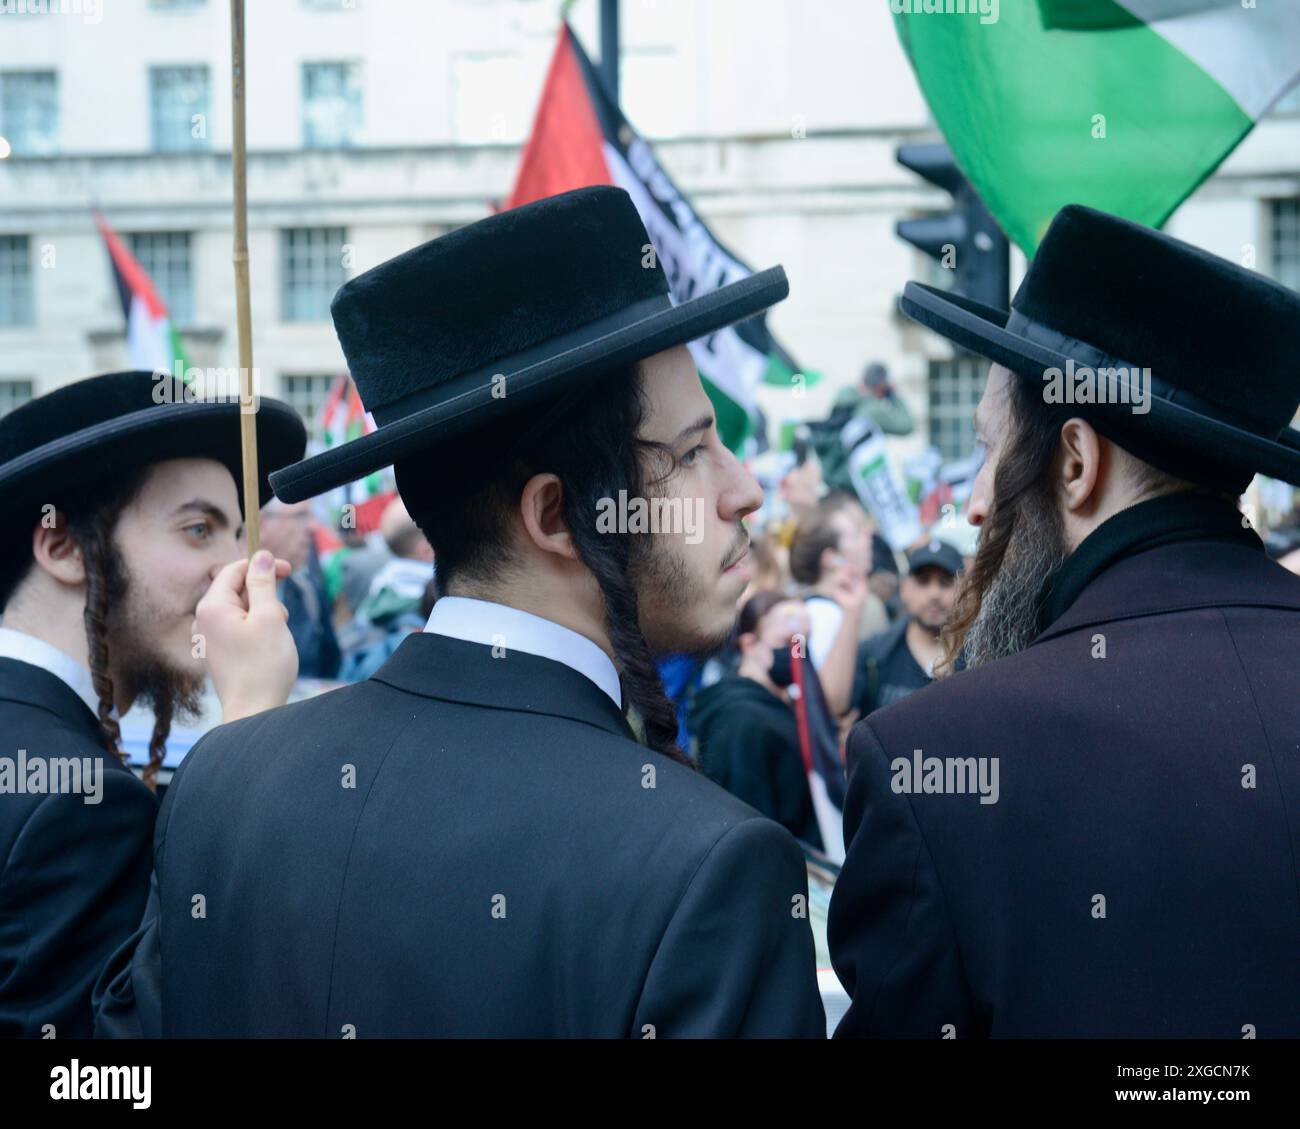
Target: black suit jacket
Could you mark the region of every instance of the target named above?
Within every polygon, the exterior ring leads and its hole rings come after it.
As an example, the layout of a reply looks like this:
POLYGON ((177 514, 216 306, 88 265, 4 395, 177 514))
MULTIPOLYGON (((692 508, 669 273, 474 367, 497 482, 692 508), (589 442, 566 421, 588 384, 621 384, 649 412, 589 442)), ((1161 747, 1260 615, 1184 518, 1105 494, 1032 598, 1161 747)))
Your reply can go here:
POLYGON ((610 698, 584 676, 553 660, 422 633, 410 636, 372 679, 216 729, 193 748, 173 780, 158 821, 152 907, 138 936, 115 959, 101 984, 99 1033, 190 1036, 825 1036, 801 852, 788 833, 694 772, 637 744, 610 698))
POLYGON ((1300 580, 1251 548, 1198 541, 1156 548, 1118 562, 1094 579, 1067 612, 1024 652, 930 686, 858 724, 850 737, 851 780, 844 822, 848 854, 830 905, 829 938, 833 965, 854 1001, 836 1035, 1185 1037, 1300 1036, 1300 580), (999 800, 983 806, 974 795, 895 793, 891 761, 923 756, 999 758, 999 800))
POLYGON ((27 761, 85 757, 103 764, 101 801, 87 804, 83 794, 0 794, 0 1035, 38 1037, 52 1033, 59 1038, 89 1037, 92 1027, 91 988, 109 957, 137 928, 148 894, 156 801, 147 787, 103 747, 95 717, 75 692, 54 674, 29 663, 5 657, 0 662, 0 755, 16 765, 22 748, 27 761))

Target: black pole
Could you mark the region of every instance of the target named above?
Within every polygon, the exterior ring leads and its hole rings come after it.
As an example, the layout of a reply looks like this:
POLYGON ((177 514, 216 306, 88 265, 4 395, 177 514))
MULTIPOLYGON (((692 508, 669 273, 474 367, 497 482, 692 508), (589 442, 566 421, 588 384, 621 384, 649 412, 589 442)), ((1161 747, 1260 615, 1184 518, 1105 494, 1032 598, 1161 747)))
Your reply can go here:
POLYGON ((619 105, 619 0, 601 0, 601 25, 600 34, 601 48, 599 69, 608 92, 615 105, 619 105))

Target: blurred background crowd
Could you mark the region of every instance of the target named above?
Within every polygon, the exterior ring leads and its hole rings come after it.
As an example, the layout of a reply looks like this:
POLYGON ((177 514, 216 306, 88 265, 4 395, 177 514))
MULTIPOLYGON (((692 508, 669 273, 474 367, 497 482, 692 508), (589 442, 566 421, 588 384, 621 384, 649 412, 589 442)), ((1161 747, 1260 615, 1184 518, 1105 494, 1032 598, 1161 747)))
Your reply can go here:
MULTIPOLYGON (((677 709, 680 745, 709 777, 791 831, 799 840, 836 863, 844 858, 840 819, 845 784, 843 744, 853 722, 930 684, 945 652, 941 636, 962 572, 974 555, 976 530, 959 517, 964 495, 945 484, 908 481, 905 489, 931 516, 907 545, 893 548, 842 470, 849 461, 839 437, 860 412, 904 434, 912 420, 878 362, 867 365, 861 382, 841 395, 829 419, 799 429, 790 452, 765 452, 749 459, 765 488, 765 506, 750 518, 752 580, 738 603, 738 623, 727 649, 713 657, 667 656, 660 660, 660 675, 677 709)), ((262 543, 295 566, 280 590, 300 659, 300 694, 371 676, 410 632, 421 630, 438 595, 435 554, 395 494, 384 491, 363 508, 369 528, 341 527, 325 502, 273 503, 263 512, 262 543)), ((1271 555, 1300 574, 1300 502, 1264 537, 1271 555)), ((349 521, 358 509, 344 502, 349 521)))

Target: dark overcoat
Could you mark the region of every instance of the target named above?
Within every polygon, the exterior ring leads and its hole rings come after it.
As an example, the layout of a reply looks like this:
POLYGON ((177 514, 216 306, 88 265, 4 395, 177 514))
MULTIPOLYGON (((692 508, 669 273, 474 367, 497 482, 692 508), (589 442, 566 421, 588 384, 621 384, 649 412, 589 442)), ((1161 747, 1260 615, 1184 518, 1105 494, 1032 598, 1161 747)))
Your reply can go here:
POLYGON ((138 927, 149 889, 152 838, 158 807, 152 792, 119 760, 105 750, 94 715, 71 687, 46 669, 12 658, 0 658, 0 757, 5 758, 5 782, 0 794, 0 1036, 75 1038, 92 1034, 91 987, 110 956, 138 927), (102 782, 97 795, 92 781, 102 782))
POLYGON ((850 783, 844 830, 849 852, 830 905, 829 938, 833 964, 854 1002, 835 1034, 901 1036, 1297 1037, 1300 1026, 1300 581, 1254 548, 1197 540, 1150 549, 1118 562, 1093 579, 1070 608, 1023 652, 931 686, 859 723, 849 739, 850 783), (978 792, 907 792, 916 749, 923 758, 976 758, 999 763, 997 803, 981 803, 978 792))
POLYGON ((637 744, 615 704, 592 681, 558 661, 421 632, 408 637, 372 679, 220 727, 196 744, 174 778, 158 821, 150 918, 114 961, 102 983, 99 1032, 104 1035, 381 1037, 386 1036, 825 1036, 801 852, 790 834, 690 769, 637 744))

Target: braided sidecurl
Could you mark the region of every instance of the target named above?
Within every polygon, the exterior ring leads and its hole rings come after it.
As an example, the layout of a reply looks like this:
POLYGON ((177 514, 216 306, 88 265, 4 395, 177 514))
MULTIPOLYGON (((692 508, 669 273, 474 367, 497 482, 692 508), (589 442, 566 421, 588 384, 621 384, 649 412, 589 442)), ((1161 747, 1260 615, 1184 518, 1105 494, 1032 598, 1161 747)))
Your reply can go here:
MULTIPOLYGON (((598 583, 605 604, 607 631, 619 671, 624 699, 642 720, 646 744, 660 753, 683 764, 693 764, 677 745, 678 724, 675 710, 665 691, 649 645, 639 625, 638 595, 632 579, 638 565, 650 551, 649 537, 625 532, 597 533, 598 506, 602 498, 618 497, 618 489, 627 489, 629 498, 643 495, 647 485, 641 457, 664 450, 663 446, 634 438, 643 410, 635 378, 631 378, 632 394, 613 398, 611 446, 618 457, 617 481, 611 481, 614 460, 597 459, 566 468, 563 497, 566 522, 577 552, 598 583)), ((583 451, 575 434, 571 450, 583 451)))
MULTIPOLYGON (((110 666, 109 634, 110 608, 120 605, 126 594, 127 585, 124 565, 113 541, 113 531, 123 510, 144 481, 145 467, 118 479, 110 489, 88 504, 83 501, 69 514, 68 527, 82 555, 86 584, 84 619, 92 684, 98 699, 97 718, 100 734, 108 751, 124 763, 129 759, 121 744, 120 723, 113 715, 115 695, 110 666)), ((149 761, 142 773, 145 784, 154 792, 172 720, 172 702, 164 701, 155 705, 155 722, 149 743, 149 761)))
POLYGON ((547 411, 541 418, 523 412, 502 421, 487 437, 475 431, 395 466, 399 489, 408 510, 435 550, 439 595, 461 575, 489 588, 506 577, 509 561, 505 516, 516 506, 524 484, 537 472, 555 473, 562 482, 564 516, 577 553, 598 584, 605 608, 607 633, 619 675, 625 706, 640 718, 648 747, 678 762, 694 766, 676 743, 678 728, 674 707, 667 697, 649 645, 641 629, 635 580, 639 564, 653 551, 646 534, 598 532, 597 518, 602 499, 617 497, 622 489, 631 497, 641 497, 651 485, 644 468, 656 453, 671 461, 670 447, 636 437, 645 409, 638 365, 606 374, 564 400, 562 410, 547 411))

